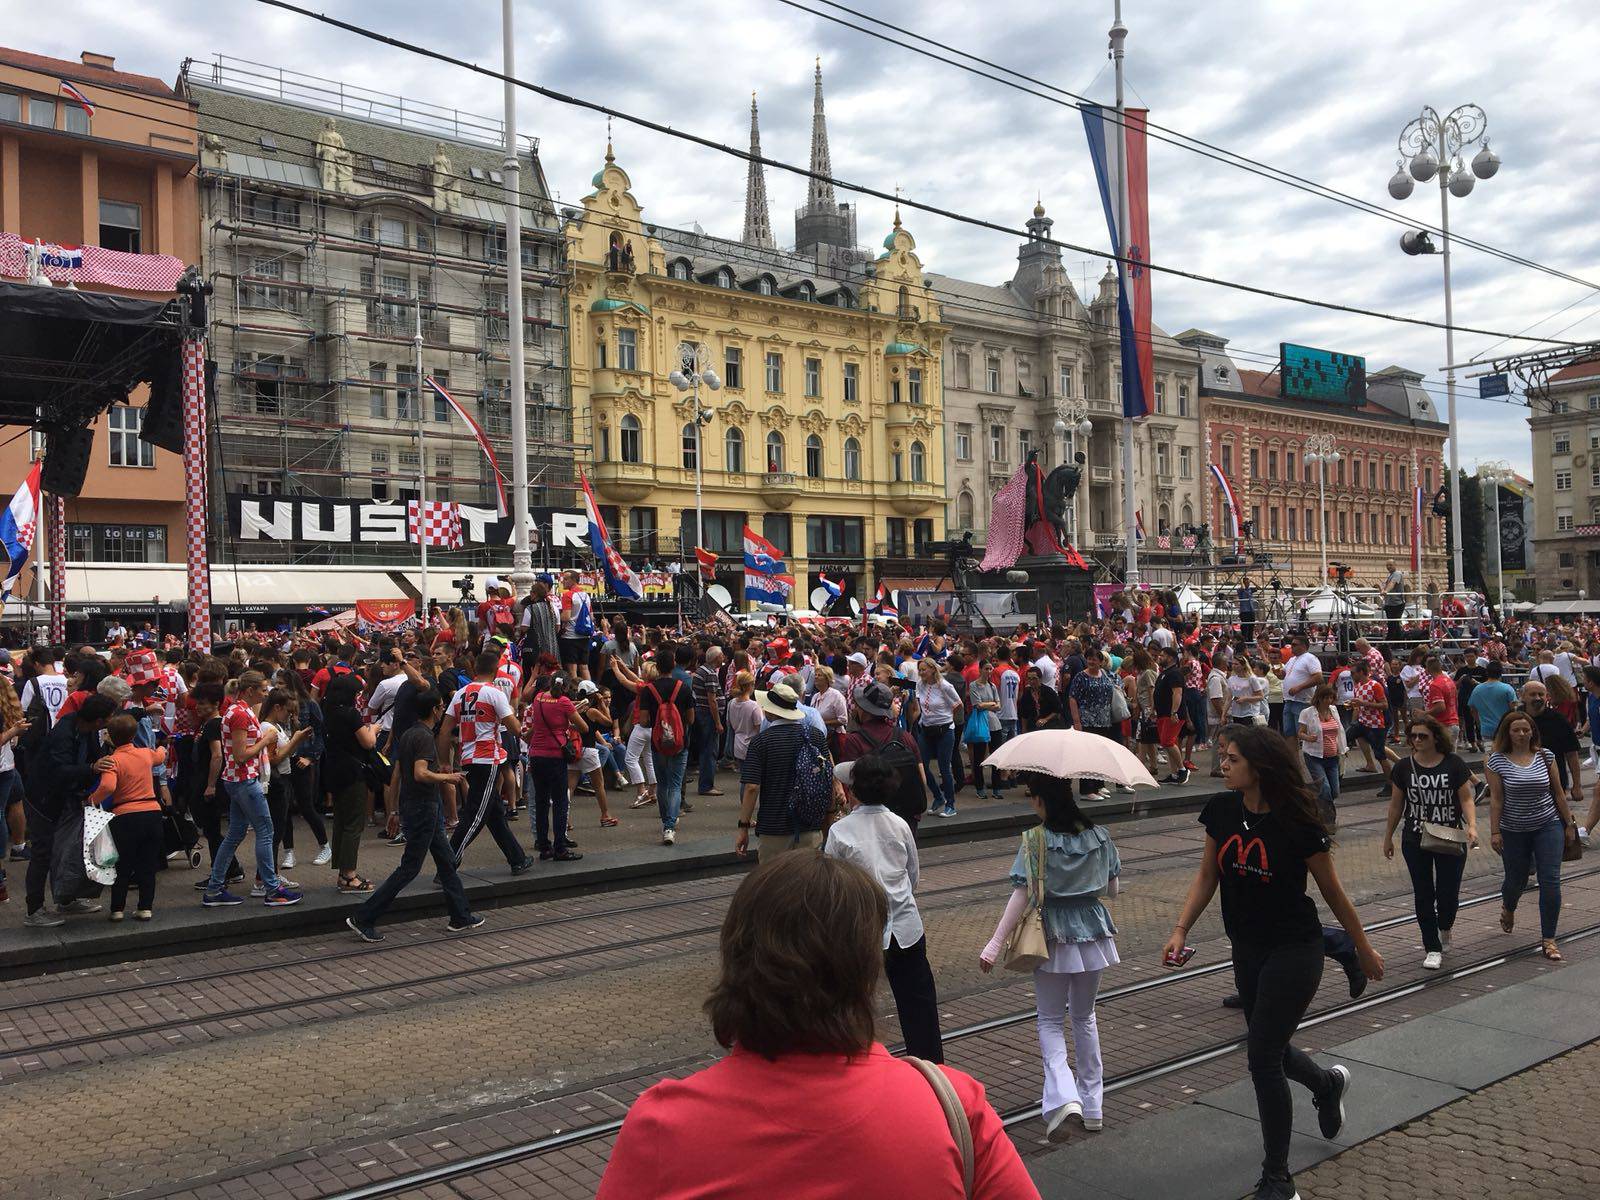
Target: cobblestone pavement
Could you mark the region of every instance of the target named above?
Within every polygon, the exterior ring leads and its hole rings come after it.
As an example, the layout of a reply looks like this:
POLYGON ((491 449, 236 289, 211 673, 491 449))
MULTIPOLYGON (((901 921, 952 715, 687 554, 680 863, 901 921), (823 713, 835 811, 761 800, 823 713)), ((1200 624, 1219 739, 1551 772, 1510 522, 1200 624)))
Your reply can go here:
MULTIPOLYGON (((4 1095, 11 1141, 19 1145, 51 1146, 51 1154, 12 1159, 7 1193, 19 1197, 101 1196, 171 1184, 306 1149, 509 1108, 593 1082, 659 1070, 715 1050, 699 1010, 715 965, 710 944, 679 948, 667 941, 654 959, 587 972, 553 972, 537 982, 510 978, 498 991, 441 1000, 425 993, 397 1005, 258 1032, 243 1026, 236 1037, 153 1056, 136 1054, 100 1065, 68 1068, 13 1082, 4 1095)), ((974 1003, 992 1012, 1020 1011, 1032 1003, 1027 984, 980 975, 975 961, 1003 902, 1012 844, 996 842, 993 896, 973 892, 962 904, 928 909, 929 945, 947 1019, 966 1020, 974 1003)), ((1130 857, 1159 848, 1172 854, 1131 871, 1115 911, 1125 960, 1153 959, 1187 885, 1199 834, 1192 817, 1167 817, 1116 828, 1116 839, 1130 857)), ((1339 868, 1357 901, 1376 894, 1407 895, 1404 869, 1382 858, 1377 829, 1353 826, 1340 841, 1339 868)), ((1464 892, 1478 895, 1499 867, 1492 855, 1475 855, 1464 892)), ((1196 945, 1215 942, 1221 931, 1214 908, 1194 933, 1196 945)), ((1373 905, 1365 919, 1407 911, 1402 905, 1373 905)), ((886 1041, 897 1033, 891 1016, 882 1030, 886 1041)), ((449 965, 452 948, 444 945, 437 964, 449 965)))
POLYGON ((1341 1154, 1295 1177, 1303 1200, 1449 1200, 1490 1197, 1500 1200, 1593 1200, 1600 1195, 1600 1157, 1593 1132, 1600 1121, 1600 1042, 1594 1042, 1487 1088, 1341 1154))

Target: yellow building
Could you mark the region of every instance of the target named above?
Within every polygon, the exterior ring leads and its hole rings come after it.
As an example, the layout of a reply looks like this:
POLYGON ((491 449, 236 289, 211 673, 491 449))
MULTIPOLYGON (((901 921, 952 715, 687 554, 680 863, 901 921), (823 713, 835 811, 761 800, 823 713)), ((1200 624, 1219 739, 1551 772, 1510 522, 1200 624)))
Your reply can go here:
POLYGON ((571 380, 576 425, 589 424, 592 461, 588 468, 615 543, 632 561, 694 559, 697 477, 703 486, 703 545, 723 558, 718 580, 741 601, 742 531, 746 522, 784 552, 797 584, 794 607, 808 607, 820 572, 864 602, 881 578, 905 575, 911 555, 946 536, 941 359, 944 335, 912 238, 897 216, 878 256, 834 244, 799 253, 646 225, 628 177, 609 150, 592 192, 565 227, 570 271, 571 380), (679 369, 711 370, 722 380, 721 390, 700 389, 700 405, 712 415, 697 426, 694 397, 668 380, 679 369))

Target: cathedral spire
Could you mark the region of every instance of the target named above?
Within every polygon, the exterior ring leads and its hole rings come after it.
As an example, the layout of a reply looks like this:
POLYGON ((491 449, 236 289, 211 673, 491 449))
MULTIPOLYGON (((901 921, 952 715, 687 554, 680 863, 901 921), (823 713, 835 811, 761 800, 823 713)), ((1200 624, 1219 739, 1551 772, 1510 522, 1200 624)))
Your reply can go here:
POLYGON ((806 210, 813 213, 835 211, 836 205, 834 190, 831 180, 832 172, 824 110, 820 61, 820 56, 816 61, 814 89, 813 122, 811 145, 810 168, 812 175, 824 177, 809 179, 806 210))
POLYGON ((748 244, 770 249, 776 248, 772 230, 762 162, 756 96, 752 92, 750 127, 750 142, 743 236, 742 240, 748 244))

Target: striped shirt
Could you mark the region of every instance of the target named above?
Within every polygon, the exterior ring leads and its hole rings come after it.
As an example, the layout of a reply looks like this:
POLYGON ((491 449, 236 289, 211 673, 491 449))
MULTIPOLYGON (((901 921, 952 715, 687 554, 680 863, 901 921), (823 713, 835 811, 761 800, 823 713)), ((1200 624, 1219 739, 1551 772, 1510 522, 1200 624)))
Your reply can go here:
POLYGON ((1503 800, 1500 827, 1502 831, 1524 832, 1540 829, 1558 817, 1551 789, 1549 768, 1554 756, 1548 750, 1540 749, 1531 764, 1521 767, 1505 754, 1498 752, 1491 753, 1485 764, 1487 769, 1494 772, 1502 780, 1503 800))

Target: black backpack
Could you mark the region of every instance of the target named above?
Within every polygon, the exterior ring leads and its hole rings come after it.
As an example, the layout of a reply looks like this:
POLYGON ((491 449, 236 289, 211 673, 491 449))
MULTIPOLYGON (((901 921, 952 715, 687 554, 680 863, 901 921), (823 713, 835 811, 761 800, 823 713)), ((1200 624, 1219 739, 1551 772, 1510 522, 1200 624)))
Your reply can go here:
POLYGON ((35 686, 32 697, 23 717, 29 722, 29 729, 17 738, 14 749, 25 768, 31 769, 32 759, 43 746, 52 725, 48 708, 42 694, 41 689, 35 686))
POLYGON ((859 735, 872 752, 880 756, 897 771, 898 785, 893 795, 886 803, 886 807, 910 823, 928 810, 927 792, 921 775, 919 757, 904 744, 899 735, 899 731, 892 728, 882 744, 875 743, 864 732, 859 735))

